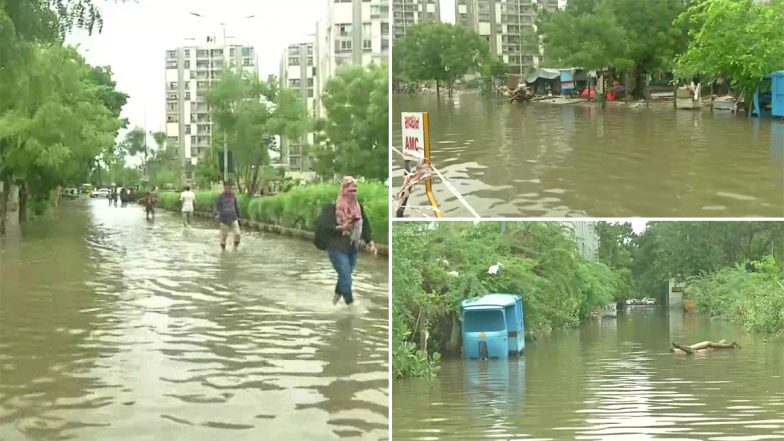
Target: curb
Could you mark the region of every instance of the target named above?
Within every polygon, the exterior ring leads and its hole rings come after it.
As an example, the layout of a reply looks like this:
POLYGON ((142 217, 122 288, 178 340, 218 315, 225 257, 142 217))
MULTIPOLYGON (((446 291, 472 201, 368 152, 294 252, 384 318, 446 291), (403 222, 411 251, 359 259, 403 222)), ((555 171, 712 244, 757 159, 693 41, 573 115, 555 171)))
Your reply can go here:
MULTIPOLYGON (((240 225, 249 229, 256 231, 273 233, 289 237, 312 241, 314 237, 314 233, 310 231, 278 225, 263 223, 252 220, 241 218, 239 221, 240 225)), ((389 249, 388 245, 382 244, 377 244, 378 256, 389 257, 389 249)), ((193 216, 206 219, 213 219, 212 213, 195 211, 193 216)), ((364 248, 362 252, 367 252, 364 248)))

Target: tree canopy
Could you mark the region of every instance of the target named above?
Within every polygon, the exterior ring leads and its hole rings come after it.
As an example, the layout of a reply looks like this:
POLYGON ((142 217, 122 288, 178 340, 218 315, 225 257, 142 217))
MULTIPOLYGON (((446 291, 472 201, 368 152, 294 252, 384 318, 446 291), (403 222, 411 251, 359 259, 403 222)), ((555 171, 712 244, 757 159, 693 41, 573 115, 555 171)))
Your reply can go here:
POLYGON ((348 66, 340 70, 326 85, 322 100, 328 116, 316 125, 316 146, 312 149, 316 160, 315 168, 318 174, 328 180, 338 175, 351 175, 376 180, 385 180, 388 176, 389 129, 388 72, 386 65, 372 65, 368 66, 348 66))
POLYGON ((680 15, 679 22, 689 25, 689 49, 677 57, 676 74, 683 77, 701 75, 712 79, 721 78, 729 78, 736 89, 748 93, 752 92, 760 79, 773 71, 784 69, 784 34, 782 28, 784 21, 784 0, 773 0, 768 4, 756 2, 752 0, 698 0, 693 2, 688 9, 680 15))
POLYGON ((450 90, 455 80, 461 78, 472 69, 478 69, 484 64, 497 63, 497 58, 490 56, 489 45, 481 36, 467 27, 438 22, 428 22, 415 25, 408 29, 405 36, 396 42, 393 51, 393 71, 398 77, 411 81, 435 81, 439 84, 446 84, 450 90))
POLYGON ((279 87, 277 78, 270 77, 262 82, 258 77, 238 69, 228 69, 209 93, 207 98, 215 123, 213 142, 214 153, 223 149, 223 136, 225 132, 228 148, 233 156, 238 176, 242 178, 242 183, 247 192, 252 194, 256 191, 264 166, 270 164, 269 149, 275 144, 275 136, 300 137, 306 132, 310 124, 305 106, 296 90, 279 87))

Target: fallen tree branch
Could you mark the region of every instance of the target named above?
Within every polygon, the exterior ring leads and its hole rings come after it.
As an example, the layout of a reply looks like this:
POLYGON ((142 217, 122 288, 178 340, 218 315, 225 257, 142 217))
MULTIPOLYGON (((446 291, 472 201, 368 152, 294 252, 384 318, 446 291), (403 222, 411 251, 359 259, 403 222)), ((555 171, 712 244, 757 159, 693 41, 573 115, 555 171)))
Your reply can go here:
POLYGON ((672 345, 671 352, 676 352, 675 349, 677 349, 691 355, 699 351, 710 349, 740 349, 741 347, 735 342, 728 343, 723 339, 717 342, 705 341, 686 346, 673 341, 672 345))

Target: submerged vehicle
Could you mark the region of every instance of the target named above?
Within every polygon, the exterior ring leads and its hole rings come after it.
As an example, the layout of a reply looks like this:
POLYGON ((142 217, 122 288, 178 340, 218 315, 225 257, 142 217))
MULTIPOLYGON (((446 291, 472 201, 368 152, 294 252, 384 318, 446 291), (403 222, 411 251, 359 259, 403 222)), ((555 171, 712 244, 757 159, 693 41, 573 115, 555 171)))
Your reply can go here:
POLYGON ((463 355, 466 359, 508 359, 510 354, 519 355, 525 348, 522 298, 518 295, 504 294, 489 294, 480 298, 471 300, 464 300, 461 304, 463 355))

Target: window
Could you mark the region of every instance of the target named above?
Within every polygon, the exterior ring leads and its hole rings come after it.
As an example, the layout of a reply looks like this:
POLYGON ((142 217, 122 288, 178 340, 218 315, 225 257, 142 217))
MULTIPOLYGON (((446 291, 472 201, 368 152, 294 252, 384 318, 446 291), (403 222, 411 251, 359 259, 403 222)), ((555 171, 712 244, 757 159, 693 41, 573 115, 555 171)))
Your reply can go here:
POLYGON ((169 139, 167 140, 174 143, 178 143, 179 139, 178 136, 170 136, 166 139, 169 139))
POLYGON ((175 93, 173 94, 168 94, 168 99, 171 100, 177 100, 177 94, 175 93))
POLYGON ((206 50, 197 50, 197 58, 206 58, 208 55, 208 51, 206 50))
POLYGON ((189 58, 191 54, 191 53, 190 49, 185 49, 184 52, 184 56, 187 58, 189 58))
POLYGON ((251 55, 251 48, 247 47, 243 47, 241 52, 243 57, 250 57, 251 55))
POLYGON ((372 41, 370 40, 363 40, 363 50, 364 50, 368 51, 372 49, 372 41))
POLYGON ((176 57, 176 51, 172 50, 168 50, 170 51, 167 51, 166 56, 168 59, 175 59, 176 57))
POLYGON ((229 53, 230 57, 234 57, 235 55, 235 48, 231 47, 233 48, 230 48, 229 53))
POLYGON ((307 65, 313 65, 313 57, 308 57, 307 60, 307 65))
POLYGON ((167 69, 176 69, 177 67, 177 62, 175 61, 167 61, 166 66, 167 69))
POLYGON ((503 331, 506 327, 504 316, 501 310, 477 310, 464 312, 463 330, 466 332, 496 332, 503 331))
POLYGON ((169 88, 172 89, 176 89, 177 87, 177 82, 170 82, 169 84, 169 88))
POLYGON ((314 84, 314 79, 312 78, 308 78, 307 81, 307 86, 312 88, 314 84))
POLYGON ((352 41, 350 40, 342 40, 338 42, 338 51, 351 51, 352 49, 352 41))
POLYGON ((176 111, 178 110, 178 106, 177 103, 169 103, 167 106, 168 110, 171 111, 176 111))
POLYGON ((289 86, 294 87, 299 87, 300 85, 300 79, 290 79, 289 82, 289 86))
POLYGON ((191 144, 193 145, 197 144, 197 136, 193 135, 195 136, 191 136, 191 144))
POLYGON ((251 60, 250 58, 244 58, 243 61, 243 66, 250 66, 252 65, 251 60))
POLYGON ((172 123, 180 122, 179 121, 179 119, 177 115, 173 115, 169 114, 171 115, 167 115, 167 122, 172 123))
POLYGON ((299 63, 299 58, 297 57, 289 57, 288 60, 288 65, 298 65, 299 63))
POLYGON ((352 25, 350 24, 339 24, 337 25, 336 25, 338 29, 338 35, 341 36, 350 36, 352 32, 352 25))
POLYGON ((314 91, 311 87, 309 90, 308 88, 308 94, 306 95, 310 98, 312 98, 314 95, 314 91))
POLYGON ((186 69, 190 69, 190 60, 185 60, 184 63, 184 68, 186 69))

